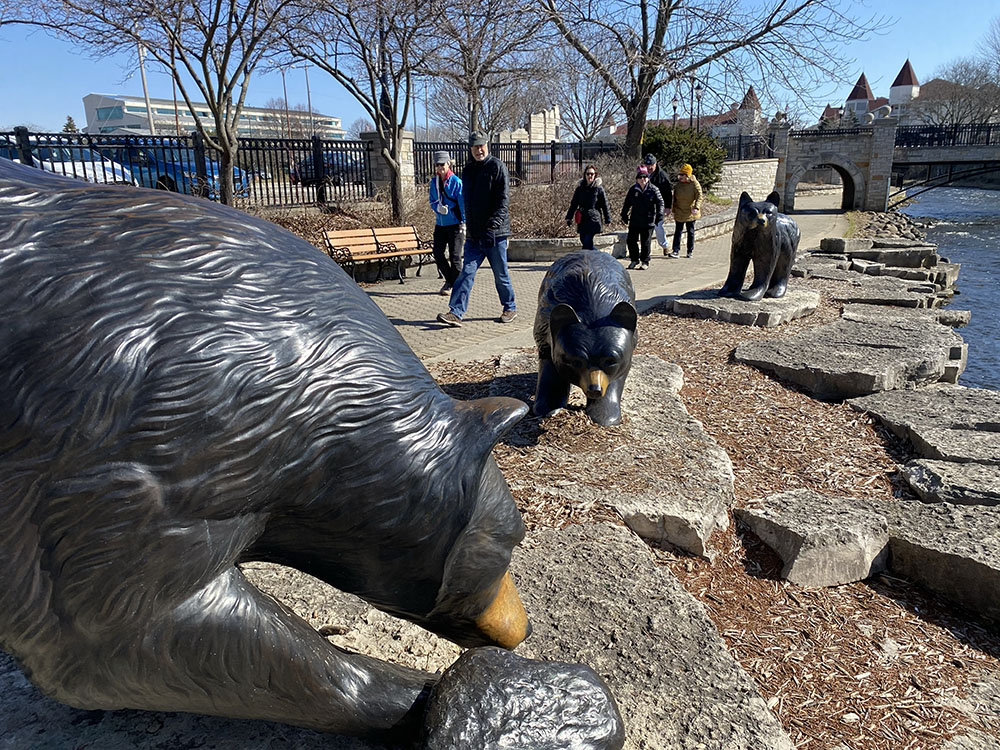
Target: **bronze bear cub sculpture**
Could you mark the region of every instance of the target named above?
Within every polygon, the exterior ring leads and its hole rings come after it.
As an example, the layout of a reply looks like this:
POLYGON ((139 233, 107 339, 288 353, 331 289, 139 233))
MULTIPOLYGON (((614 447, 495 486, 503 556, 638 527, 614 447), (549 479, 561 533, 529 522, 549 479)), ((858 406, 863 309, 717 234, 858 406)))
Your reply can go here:
POLYGON ((0 393, 0 644, 46 694, 85 709, 138 708, 266 719, 324 730, 377 737, 417 738, 433 676, 337 649, 299 618, 249 583, 237 565, 245 561, 269 561, 297 568, 465 646, 516 646, 530 630, 508 569, 512 549, 524 535, 523 522, 491 453, 494 443, 528 411, 521 401, 499 398, 457 403, 442 391, 378 308, 338 266, 304 241, 270 223, 203 200, 142 189, 88 185, 0 159, 0 393))
POLYGON ((572 384, 578 385, 587 397, 586 413, 595 423, 608 426, 621 422, 621 395, 636 343, 637 312, 634 304, 635 295, 629 275, 614 257, 599 251, 583 250, 567 254, 552 264, 541 284, 533 333, 538 350, 539 368, 533 411, 538 416, 546 416, 566 406, 572 384))
POLYGON ((778 211, 780 197, 775 190, 763 201, 755 203, 748 193, 744 192, 740 196, 732 239, 729 275, 717 295, 727 297, 735 297, 748 301, 758 300, 762 297, 779 298, 785 294, 788 279, 798 247, 800 232, 794 220, 778 211), (753 283, 746 291, 741 291, 746 273, 752 259, 754 272, 753 283))

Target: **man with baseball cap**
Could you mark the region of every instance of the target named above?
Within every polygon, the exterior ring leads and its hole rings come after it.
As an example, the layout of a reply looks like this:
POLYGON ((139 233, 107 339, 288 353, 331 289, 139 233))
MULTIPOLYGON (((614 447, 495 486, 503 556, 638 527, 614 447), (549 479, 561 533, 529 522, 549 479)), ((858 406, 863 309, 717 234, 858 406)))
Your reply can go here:
POLYGON ((433 256, 438 269, 444 279, 444 284, 439 293, 443 296, 449 296, 462 265, 462 249, 464 242, 464 216, 461 212, 463 187, 460 178, 451 171, 451 157, 449 151, 436 151, 433 156, 435 167, 435 173, 429 185, 429 202, 435 213, 435 225, 433 237, 433 256))
POLYGON ((437 321, 452 327, 460 327, 467 308, 476 273, 484 260, 488 260, 494 277, 495 285, 502 307, 498 322, 509 323, 517 318, 515 299, 507 262, 507 246, 510 233, 509 210, 509 175, 504 164, 489 153, 487 135, 477 131, 470 134, 468 142, 472 158, 463 169, 462 179, 463 193, 462 215, 466 223, 466 236, 462 269, 454 283, 449 300, 449 311, 438 315, 437 321))
MULTIPOLYGON (((658 189, 668 212, 672 202, 672 188, 670 180, 664 170, 658 167, 657 158, 651 153, 646 153, 643 162, 649 172, 649 183, 658 189)), ((657 242, 660 246, 664 255, 668 255, 668 244, 664 226, 665 215, 664 219, 658 222, 655 227, 657 242)))

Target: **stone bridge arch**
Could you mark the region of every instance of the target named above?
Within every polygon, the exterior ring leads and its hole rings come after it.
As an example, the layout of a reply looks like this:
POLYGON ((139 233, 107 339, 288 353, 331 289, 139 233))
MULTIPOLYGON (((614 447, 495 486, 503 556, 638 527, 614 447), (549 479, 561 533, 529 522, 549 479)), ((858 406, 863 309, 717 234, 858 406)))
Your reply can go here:
POLYGON ((800 181, 809 170, 824 165, 831 167, 840 176, 842 183, 842 210, 859 210, 864 207, 868 180, 868 175, 852 161, 828 153, 822 159, 818 158, 814 161, 801 161, 795 165, 784 186, 782 211, 790 211, 794 209, 795 192, 800 181))

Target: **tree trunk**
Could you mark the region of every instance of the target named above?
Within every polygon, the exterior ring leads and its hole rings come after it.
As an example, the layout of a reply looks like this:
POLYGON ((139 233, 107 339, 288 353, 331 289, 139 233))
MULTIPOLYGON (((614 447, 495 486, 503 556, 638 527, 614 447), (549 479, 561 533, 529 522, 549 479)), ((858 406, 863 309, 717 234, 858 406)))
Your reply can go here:
POLYGON ((233 203, 234 186, 233 179, 233 167, 236 161, 236 149, 232 147, 228 148, 224 147, 219 156, 219 172, 218 176, 219 202, 230 207, 233 203))
POLYGON ((633 103, 626 109, 627 125, 625 144, 625 153, 628 158, 638 161, 642 155, 642 137, 646 123, 649 100, 633 103))

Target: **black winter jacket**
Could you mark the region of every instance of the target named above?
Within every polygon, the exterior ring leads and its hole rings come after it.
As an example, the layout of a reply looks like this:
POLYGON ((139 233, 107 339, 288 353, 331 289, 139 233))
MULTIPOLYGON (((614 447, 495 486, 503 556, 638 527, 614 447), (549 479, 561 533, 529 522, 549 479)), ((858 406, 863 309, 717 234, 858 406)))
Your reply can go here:
POLYGON ((582 219, 576 230, 581 234, 599 234, 603 228, 602 221, 607 224, 611 221, 607 199, 602 184, 601 177, 596 177, 592 185, 588 186, 585 179, 580 180, 575 190, 565 218, 568 223, 572 223, 574 215, 578 208, 582 213, 582 219))
POLYGON ((469 240, 495 242, 510 236, 509 205, 509 178, 506 166, 493 155, 488 155, 481 163, 471 157, 462 172, 463 192, 463 215, 466 221, 466 235, 469 240))
POLYGON ((626 195, 621 214, 622 222, 627 223, 630 228, 651 228, 664 219, 665 209, 662 197, 658 189, 651 184, 647 184, 644 190, 637 184, 633 184, 626 195))
POLYGON ((660 191, 665 207, 672 206, 672 188, 670 180, 665 171, 659 165, 650 178, 649 183, 654 186, 660 191))

